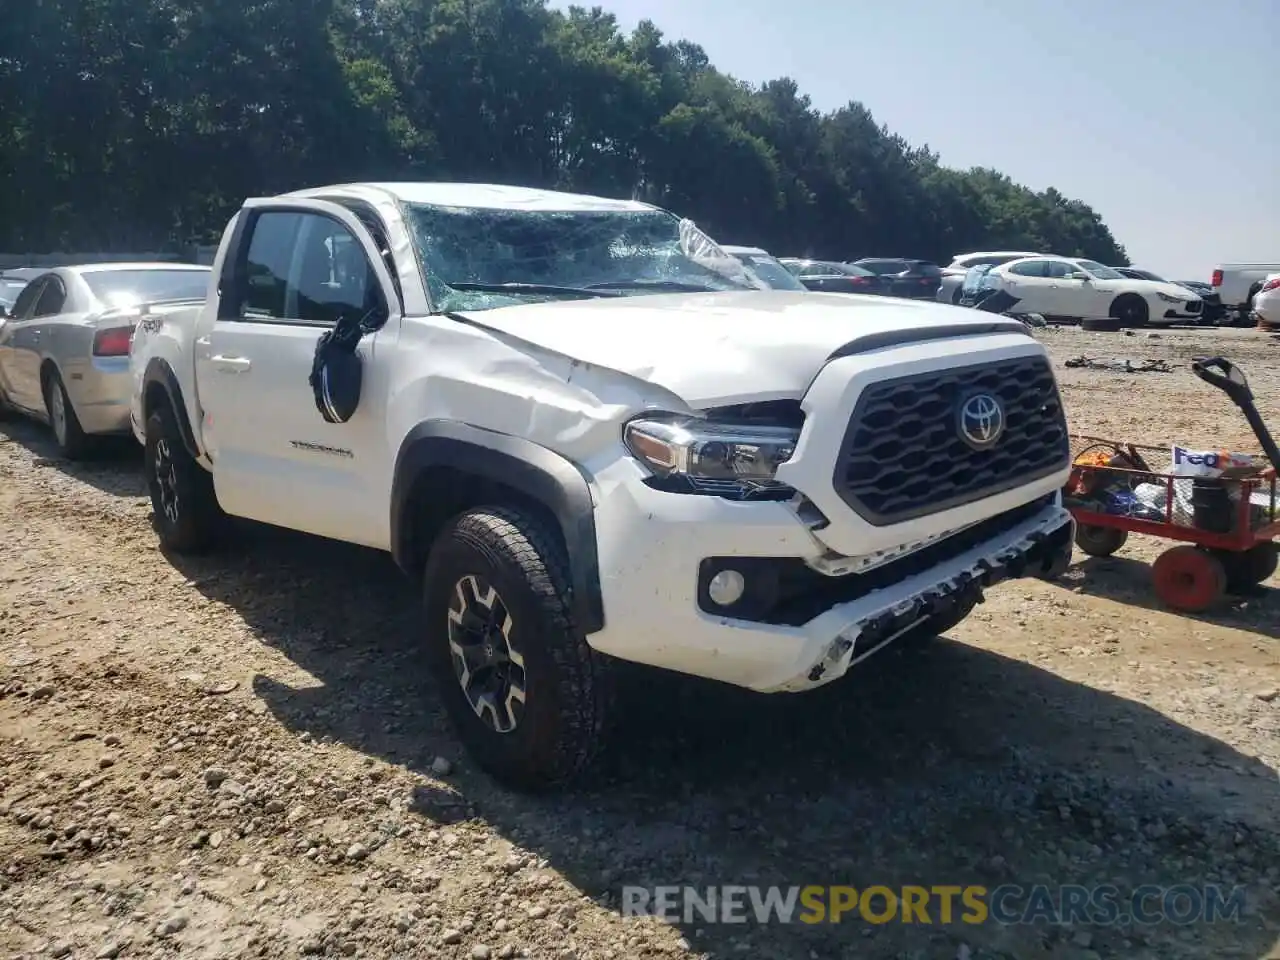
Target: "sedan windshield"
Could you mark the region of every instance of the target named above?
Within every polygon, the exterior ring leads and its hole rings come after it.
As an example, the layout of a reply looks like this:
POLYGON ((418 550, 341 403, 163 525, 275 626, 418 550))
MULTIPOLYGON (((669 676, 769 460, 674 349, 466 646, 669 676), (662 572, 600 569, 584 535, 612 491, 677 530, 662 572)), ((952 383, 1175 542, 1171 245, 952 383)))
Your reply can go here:
POLYGON ((733 254, 771 288, 781 290, 806 291, 807 289, 778 261, 767 254, 751 253, 733 254))
POLYGON ((1125 279, 1123 275, 1116 271, 1106 266, 1091 260, 1078 260, 1076 263, 1098 279, 1109 280, 1121 280, 1125 279))
POLYGON ((767 289, 767 284, 688 221, 661 210, 576 211, 520 210, 452 207, 406 203, 412 235, 433 302, 442 312, 491 309, 523 302, 660 293, 767 289))
POLYGON ((81 274, 93 294, 101 303, 113 308, 127 307, 141 303, 174 300, 203 299, 206 295, 210 274, 208 269, 123 269, 87 271, 81 274))

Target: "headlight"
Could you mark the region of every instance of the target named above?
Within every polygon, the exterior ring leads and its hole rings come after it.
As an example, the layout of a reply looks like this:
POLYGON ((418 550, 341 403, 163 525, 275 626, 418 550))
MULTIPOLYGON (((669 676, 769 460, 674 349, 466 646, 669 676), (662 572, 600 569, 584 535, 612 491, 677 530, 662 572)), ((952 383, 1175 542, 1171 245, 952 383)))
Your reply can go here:
POLYGON ((1163 301, 1169 303, 1181 303, 1188 299, 1191 299, 1193 295, 1189 293, 1187 296, 1176 296, 1161 292, 1157 292, 1157 296, 1163 301))
POLYGON ((627 422, 622 436, 627 449, 655 475, 655 486, 671 491, 717 495, 738 499, 757 498, 784 499, 794 491, 774 479, 777 467, 793 455, 799 431, 795 428, 763 425, 718 423, 694 417, 651 415, 627 422))

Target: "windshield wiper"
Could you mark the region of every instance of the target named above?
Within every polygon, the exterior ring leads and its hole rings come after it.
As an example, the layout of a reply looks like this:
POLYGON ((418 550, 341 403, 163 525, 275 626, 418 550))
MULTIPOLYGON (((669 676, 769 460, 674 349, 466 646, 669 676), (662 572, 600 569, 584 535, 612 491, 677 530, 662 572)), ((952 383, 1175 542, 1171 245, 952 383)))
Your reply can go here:
POLYGON ((658 289, 676 292, 715 292, 715 288, 709 287, 704 285, 665 280, 621 280, 590 284, 587 289, 594 290, 617 289, 658 289))
POLYGON ((517 282, 503 283, 459 282, 447 284, 454 290, 479 292, 544 294, 574 296, 593 298, 616 296, 618 295, 590 288, 517 282))

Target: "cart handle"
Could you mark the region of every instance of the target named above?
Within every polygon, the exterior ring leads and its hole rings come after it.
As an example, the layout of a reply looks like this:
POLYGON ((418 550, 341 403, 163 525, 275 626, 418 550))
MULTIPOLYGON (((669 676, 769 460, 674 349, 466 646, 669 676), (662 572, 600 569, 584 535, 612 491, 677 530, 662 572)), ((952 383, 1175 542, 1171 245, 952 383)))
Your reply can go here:
POLYGON ((1192 372, 1205 382, 1222 390, 1236 404, 1240 406, 1252 402, 1254 398, 1244 373, 1228 359, 1220 356, 1194 359, 1191 364, 1192 372))

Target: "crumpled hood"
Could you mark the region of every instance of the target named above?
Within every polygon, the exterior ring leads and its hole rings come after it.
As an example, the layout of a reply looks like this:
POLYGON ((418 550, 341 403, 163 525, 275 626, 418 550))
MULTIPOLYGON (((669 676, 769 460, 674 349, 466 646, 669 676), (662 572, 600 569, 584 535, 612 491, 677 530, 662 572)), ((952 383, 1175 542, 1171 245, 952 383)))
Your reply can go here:
POLYGON ((840 348, 861 343, 865 348, 884 344, 886 335, 917 330, 939 331, 935 336, 981 334, 993 328, 1024 331, 1018 322, 935 302, 858 295, 783 291, 737 291, 700 294, 665 294, 521 305, 459 314, 472 323, 584 363, 610 368, 665 387, 696 409, 755 400, 800 398, 828 358, 840 348))

